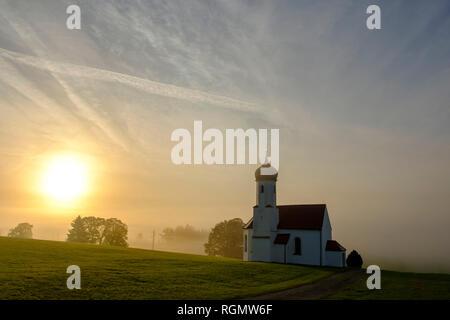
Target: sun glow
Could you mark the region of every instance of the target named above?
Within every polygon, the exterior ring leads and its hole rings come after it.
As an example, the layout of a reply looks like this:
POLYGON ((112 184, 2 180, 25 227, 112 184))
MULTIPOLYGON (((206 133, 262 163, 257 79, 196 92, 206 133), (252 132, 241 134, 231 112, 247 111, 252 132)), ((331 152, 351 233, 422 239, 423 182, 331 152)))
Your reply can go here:
POLYGON ((72 204, 78 200, 82 196, 89 192, 89 184, 88 167, 86 162, 74 156, 67 155, 53 157, 46 165, 41 183, 41 190, 48 198, 60 204, 72 204))

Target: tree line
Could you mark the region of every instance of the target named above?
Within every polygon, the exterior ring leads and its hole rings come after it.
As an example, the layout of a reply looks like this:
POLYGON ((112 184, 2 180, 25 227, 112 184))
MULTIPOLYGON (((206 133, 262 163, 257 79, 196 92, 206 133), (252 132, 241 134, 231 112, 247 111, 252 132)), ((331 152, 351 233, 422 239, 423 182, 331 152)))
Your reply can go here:
POLYGON ((106 219, 92 216, 86 217, 77 216, 72 222, 71 227, 67 235, 67 241, 70 242, 89 243, 103 245, 107 245, 127 247, 128 245, 127 241, 128 237, 128 226, 120 220, 115 218, 106 219))
MULTIPOLYGON (((66 241, 70 242, 89 243, 95 244, 128 247, 128 226, 120 220, 115 218, 106 219, 93 216, 84 217, 78 216, 71 223, 71 227, 68 232, 66 241)), ((243 221, 239 218, 229 220, 225 220, 215 225, 208 236, 208 242, 204 244, 204 249, 206 254, 212 256, 221 256, 235 258, 242 258, 243 252, 243 233, 242 229, 244 225, 243 221)), ((204 238, 208 233, 203 230, 197 230, 193 227, 188 225, 184 227, 169 228, 163 229, 162 238, 168 241, 180 241, 199 240, 204 238)), ((23 238, 32 238, 32 225, 28 223, 20 223, 14 228, 9 230, 8 237, 23 238)))
POLYGON ((225 220, 216 224, 210 232, 197 229, 190 225, 182 226, 178 226, 174 228, 165 228, 160 235, 162 240, 168 243, 179 242, 184 242, 201 241, 208 238, 207 243, 204 243, 204 251, 207 255, 214 256, 219 256, 235 258, 242 258, 243 254, 243 230, 244 222, 239 218, 235 218, 230 220, 225 220))
POLYGON ((209 234, 207 230, 199 230, 190 225, 184 226, 178 226, 174 228, 165 228, 160 235, 162 240, 168 242, 168 243, 172 242, 187 241, 201 241, 207 238, 209 234))
MULTIPOLYGON (((70 242, 89 243, 102 245, 106 245, 127 247, 128 233, 128 226, 120 220, 115 218, 106 219, 92 216, 84 217, 78 216, 71 222, 71 228, 68 232, 66 241, 70 242)), ((32 231, 33 225, 26 223, 20 223, 14 228, 9 230, 8 237, 31 239, 33 235, 32 231)))

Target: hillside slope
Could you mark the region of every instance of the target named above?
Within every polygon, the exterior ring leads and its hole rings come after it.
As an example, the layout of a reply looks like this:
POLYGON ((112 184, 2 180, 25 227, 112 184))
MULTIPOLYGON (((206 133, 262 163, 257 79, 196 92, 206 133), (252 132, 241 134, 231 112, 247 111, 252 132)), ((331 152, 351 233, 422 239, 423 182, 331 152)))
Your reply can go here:
POLYGON ((15 239, 0 237, 0 299, 221 299, 254 296, 272 291, 276 291, 308 283, 338 271, 325 268, 245 262, 235 259, 222 258, 134 249, 38 240, 15 239), (70 265, 78 265, 81 269, 81 290, 68 290, 66 286, 67 275, 66 268, 70 265))

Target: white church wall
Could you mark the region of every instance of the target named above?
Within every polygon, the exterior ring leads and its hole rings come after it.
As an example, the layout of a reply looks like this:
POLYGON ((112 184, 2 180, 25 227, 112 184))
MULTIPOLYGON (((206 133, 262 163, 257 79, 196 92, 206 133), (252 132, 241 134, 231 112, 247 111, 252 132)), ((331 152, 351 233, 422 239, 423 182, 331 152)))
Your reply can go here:
POLYGON ((346 252, 344 251, 326 251, 326 264, 327 266, 340 267, 345 267, 345 260, 346 252))
POLYGON ((253 235, 253 230, 251 229, 245 229, 243 233, 243 239, 244 243, 243 250, 243 260, 246 261, 251 261, 252 243, 251 239, 253 235))
MULTIPOLYGON (((322 228, 322 244, 321 246, 322 250, 322 254, 323 260, 327 259, 326 258, 326 244, 328 240, 332 240, 332 229, 328 213, 327 208, 325 208, 324 218, 322 228)), ((321 262, 325 265, 325 260, 321 262)))
POLYGON ((286 247, 286 262, 294 264, 320 265, 320 250, 321 246, 320 237, 320 232, 315 230, 279 230, 279 233, 289 233, 290 237, 288 243, 286 247), (301 255, 295 255, 295 238, 298 237, 301 239, 301 255))
POLYGON ((273 238, 272 240, 271 237, 263 238, 253 235, 252 239, 252 243, 251 260, 252 261, 271 262, 271 246, 273 242, 273 238))
POLYGON ((257 188, 256 193, 257 203, 259 207, 263 208, 268 204, 275 206, 276 204, 276 181, 259 181, 256 185, 257 188))
POLYGON ((278 208, 270 207, 255 207, 253 215, 253 228, 254 236, 269 236, 271 232, 276 230, 278 223, 278 208))
MULTIPOLYGON (((272 261, 274 262, 281 263, 285 263, 284 257, 285 245, 281 244, 274 244, 272 250, 272 261)), ((287 247, 286 249, 286 256, 287 254, 287 247)))

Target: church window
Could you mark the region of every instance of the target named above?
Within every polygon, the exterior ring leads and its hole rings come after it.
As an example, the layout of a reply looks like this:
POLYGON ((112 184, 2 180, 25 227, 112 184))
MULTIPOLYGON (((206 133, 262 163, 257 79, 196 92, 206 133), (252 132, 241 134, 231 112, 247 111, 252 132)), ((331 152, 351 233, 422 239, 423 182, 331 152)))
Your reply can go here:
POLYGON ((244 252, 247 252, 247 235, 245 235, 244 238, 244 252))
POLYGON ((264 185, 261 185, 261 193, 264 193, 264 185))
POLYGON ((298 237, 296 237, 294 241, 295 242, 294 255, 301 255, 301 239, 298 237))

